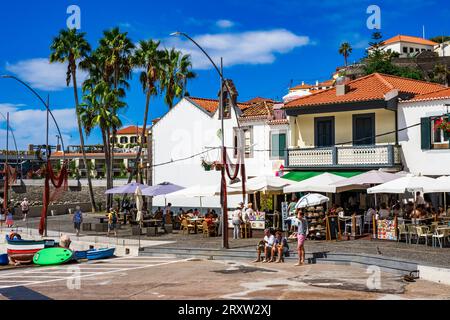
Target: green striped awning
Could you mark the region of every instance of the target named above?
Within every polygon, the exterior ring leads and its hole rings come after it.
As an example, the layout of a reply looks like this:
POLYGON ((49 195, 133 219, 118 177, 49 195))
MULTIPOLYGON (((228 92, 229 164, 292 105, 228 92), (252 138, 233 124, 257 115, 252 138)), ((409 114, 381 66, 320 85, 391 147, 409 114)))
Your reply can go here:
POLYGON ((284 175, 282 178, 299 182, 313 177, 317 176, 326 172, 347 178, 349 178, 363 173, 366 171, 296 171, 294 172, 290 172, 284 175))

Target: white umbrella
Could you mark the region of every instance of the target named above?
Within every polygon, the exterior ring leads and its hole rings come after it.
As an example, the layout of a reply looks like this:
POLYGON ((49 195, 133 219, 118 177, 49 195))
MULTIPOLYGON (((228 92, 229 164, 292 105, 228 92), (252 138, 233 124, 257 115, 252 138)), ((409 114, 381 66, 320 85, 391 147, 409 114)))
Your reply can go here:
POLYGON ((202 211, 203 204, 202 203, 202 198, 207 197, 211 197, 216 196, 218 192, 220 195, 220 184, 219 186, 215 185, 194 185, 194 186, 186 188, 176 192, 172 193, 166 197, 171 198, 175 198, 179 197, 192 198, 199 198, 200 206, 200 210, 202 211))
POLYGON ((333 184, 338 188, 340 192, 349 190, 362 189, 366 189, 372 185, 377 185, 385 183, 399 178, 400 176, 396 174, 381 171, 377 170, 372 170, 347 179, 341 180, 333 184))
POLYGON ((332 174, 328 173, 323 173, 323 174, 298 182, 286 187, 283 189, 284 193, 304 192, 306 191, 315 192, 336 193, 337 188, 333 184, 340 181, 347 179, 347 178, 332 174))
MULTIPOLYGON (((274 176, 264 175, 260 176, 247 180, 245 186, 247 193, 255 193, 261 191, 277 191, 282 192, 283 188, 294 183, 294 182, 289 180, 274 176)), ((230 185, 229 189, 238 191, 239 193, 242 189, 242 183, 238 182, 230 185)))
POLYGON ((141 191, 140 187, 137 187, 135 193, 136 201, 137 215, 136 220, 141 223, 142 223, 143 219, 143 214, 142 210, 143 204, 142 189, 141 191))
POLYGON ((402 194, 408 192, 436 193, 441 192, 445 192, 445 183, 440 182, 436 179, 431 178, 423 176, 415 176, 410 174, 408 175, 377 186, 372 188, 367 189, 367 193, 371 194, 380 193, 385 193, 402 194))
POLYGON ((320 194, 314 194, 309 194, 304 196, 300 199, 296 205, 296 208, 304 208, 312 206, 317 206, 326 203, 330 200, 329 198, 320 194))

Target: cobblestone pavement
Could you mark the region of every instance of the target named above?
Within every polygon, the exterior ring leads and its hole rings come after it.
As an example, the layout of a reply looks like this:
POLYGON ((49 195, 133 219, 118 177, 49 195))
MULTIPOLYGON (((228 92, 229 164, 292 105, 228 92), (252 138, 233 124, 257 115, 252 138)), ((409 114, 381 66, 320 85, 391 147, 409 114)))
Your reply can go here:
MULTIPOLYGON (((358 239, 360 240, 340 241, 306 241, 305 248, 308 253, 320 252, 337 253, 351 253, 376 255, 381 253, 382 256, 394 258, 414 262, 419 262, 423 264, 450 268, 450 247, 440 248, 434 248, 422 244, 416 245, 414 244, 410 245, 403 242, 374 240, 366 239, 358 239)), ((194 234, 184 235, 178 230, 174 230, 173 234, 165 234, 154 237, 141 236, 141 240, 175 241, 166 247, 218 249, 221 248, 222 239, 219 237, 204 238, 201 234, 194 234)), ((49 230, 74 233, 70 215, 63 216, 49 217, 48 224, 49 230)), ((255 238, 251 239, 242 239, 236 240, 230 239, 230 248, 236 249, 239 248, 254 251, 256 242, 260 239, 255 238)), ((136 239, 140 237, 131 235, 131 225, 124 225, 118 231, 118 237, 127 239, 136 239)), ((16 221, 16 226, 34 228, 38 227, 39 219, 33 218, 26 222, 20 221, 16 221)), ((97 215, 88 214, 84 219, 85 222, 98 223, 97 215)), ((82 232, 82 235, 91 235, 104 236, 107 232, 82 232)), ((295 249, 295 241, 291 245, 291 249, 295 249)))
POLYGON ((86 300, 96 299, 109 300, 168 300, 255 299, 261 300, 284 299, 318 300, 328 299, 450 299, 450 292, 447 286, 420 280, 414 283, 406 283, 398 276, 382 272, 378 273, 376 281, 372 281, 373 274, 362 268, 350 266, 320 265, 306 265, 298 268, 290 264, 258 264, 224 261, 191 260, 162 257, 127 257, 89 263, 43 268, 22 269, 15 271, 0 271, 0 300, 46 300, 53 299, 86 300))

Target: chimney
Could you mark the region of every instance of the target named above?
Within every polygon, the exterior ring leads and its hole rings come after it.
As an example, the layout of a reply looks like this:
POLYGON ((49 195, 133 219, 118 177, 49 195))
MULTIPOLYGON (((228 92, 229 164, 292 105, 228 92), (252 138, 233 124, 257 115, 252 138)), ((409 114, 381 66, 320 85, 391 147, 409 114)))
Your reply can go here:
POLYGON ((317 79, 316 81, 316 87, 320 86, 319 85, 319 81, 317 79))
POLYGON ((349 92, 349 87, 347 83, 349 82, 349 79, 350 78, 341 76, 336 79, 336 96, 340 96, 344 95, 349 92))
POLYGON ((57 153, 58 152, 63 150, 60 149, 62 149, 60 144, 58 144, 56 148, 57 153))
POLYGON ((305 84, 304 80, 303 82, 302 80, 302 86, 306 85, 305 84))

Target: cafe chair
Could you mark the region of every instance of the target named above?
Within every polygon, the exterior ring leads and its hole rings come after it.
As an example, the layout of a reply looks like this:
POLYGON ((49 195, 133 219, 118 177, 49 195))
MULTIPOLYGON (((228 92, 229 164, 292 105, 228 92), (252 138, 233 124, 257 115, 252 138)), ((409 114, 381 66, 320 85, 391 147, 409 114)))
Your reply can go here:
POLYGON ((398 242, 401 241, 402 236, 405 236, 405 243, 408 243, 408 236, 409 234, 405 224, 404 225, 403 223, 398 225, 398 238, 397 240, 398 242))
POLYGON ((412 244, 412 240, 417 238, 417 234, 416 225, 412 224, 410 224, 406 225, 406 226, 408 234, 409 244, 412 244))
POLYGON ((367 231, 369 234, 372 229, 373 220, 373 216, 372 212, 368 210, 365 214, 364 217, 364 228, 365 230, 367 224, 367 231))
POLYGON ((425 245, 428 245, 428 238, 433 236, 432 232, 431 234, 429 228, 425 226, 418 226, 416 227, 417 233, 417 240, 416 244, 419 244, 421 238, 425 238, 425 245))
POLYGON ((182 223, 182 233, 183 235, 186 231, 187 234, 190 234, 190 230, 192 230, 195 234, 195 226, 193 224, 189 224, 187 220, 185 219, 183 219, 181 225, 182 223))
POLYGON ((433 247, 436 247, 436 243, 439 242, 440 249, 441 248, 443 248, 443 242, 445 245, 445 239, 449 237, 450 235, 449 229, 441 229, 437 228, 435 232, 432 236, 432 243, 433 247))

